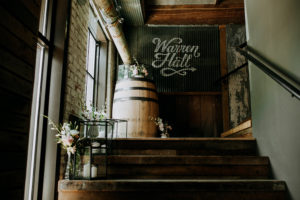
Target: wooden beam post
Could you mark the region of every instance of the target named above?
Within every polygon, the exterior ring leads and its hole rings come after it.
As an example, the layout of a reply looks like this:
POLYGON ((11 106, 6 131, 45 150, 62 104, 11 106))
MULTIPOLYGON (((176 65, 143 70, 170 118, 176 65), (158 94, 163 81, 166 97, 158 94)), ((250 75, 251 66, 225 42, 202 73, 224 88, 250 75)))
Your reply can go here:
MULTIPOLYGON (((220 25, 219 27, 220 47, 220 60, 221 76, 223 76, 227 74, 227 63, 226 44, 226 25, 220 25)), ((223 124, 223 131, 225 131, 229 130, 229 98, 228 85, 228 81, 226 80, 227 81, 222 81, 221 85, 222 91, 222 106, 223 124)))
POLYGON ((229 1, 222 1, 220 0, 213 4, 184 5, 150 5, 146 6, 147 17, 145 21, 146 24, 155 24, 170 25, 207 24, 211 24, 213 25, 218 24, 220 25, 233 23, 236 24, 244 24, 245 22, 244 5, 243 1, 240 0, 235 3, 229 1))

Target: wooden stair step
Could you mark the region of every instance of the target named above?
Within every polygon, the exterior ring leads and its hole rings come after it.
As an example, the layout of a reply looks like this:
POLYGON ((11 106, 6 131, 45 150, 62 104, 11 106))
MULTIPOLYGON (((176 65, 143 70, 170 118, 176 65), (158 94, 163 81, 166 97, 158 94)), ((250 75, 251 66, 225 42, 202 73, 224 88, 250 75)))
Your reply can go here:
POLYGON ((111 141, 113 154, 108 156, 107 160, 102 156, 94 156, 94 160, 100 167, 100 163, 107 163, 107 180, 61 180, 58 185, 59 195, 59 199, 68 200, 130 200, 134 199, 153 200, 180 200, 184 199, 193 200, 231 200, 235 199, 244 200, 282 200, 286 199, 286 186, 284 181, 269 180, 269 161, 268 157, 261 157, 257 156, 256 145, 256 139, 232 138, 170 138, 166 139, 154 138, 132 138, 128 139, 115 139, 111 141))
POLYGON ((203 179, 208 177, 213 178, 228 177, 237 179, 238 178, 269 178, 269 160, 267 157, 245 156, 108 156, 108 174, 109 178, 170 178, 175 179, 191 177, 195 177, 203 179))
POLYGON ((256 155, 256 140, 253 138, 169 138, 165 139, 157 138, 129 138, 127 139, 116 139, 112 140, 112 154, 117 155, 256 155))
POLYGON ((191 180, 91 180, 93 181, 78 180, 74 181, 64 180, 59 181, 59 198, 65 200, 90 199, 97 200, 99 199, 104 200, 108 199, 112 200, 143 199, 172 199, 213 200, 217 199, 228 200, 236 199, 251 200, 266 200, 270 199, 275 200, 281 200, 285 199, 285 195, 286 187, 285 182, 273 180, 195 180, 189 179, 191 180))
POLYGON ((193 156, 185 155, 176 156, 162 155, 112 155, 108 157, 108 165, 125 165, 129 164, 142 165, 156 165, 154 164, 163 165, 194 165, 192 164, 199 165, 269 165, 269 158, 264 156, 197 156, 191 155, 193 156))
POLYGON ((216 191, 280 191, 285 191, 286 189, 285 182, 277 180, 263 180, 265 179, 257 180, 199 180, 195 179, 177 180, 170 180, 166 179, 162 180, 157 179, 139 180, 127 180, 59 180, 59 190, 61 191, 65 190, 66 191, 83 191, 81 190, 90 191, 155 191, 172 191, 176 190, 181 191, 209 191, 207 190, 216 191))

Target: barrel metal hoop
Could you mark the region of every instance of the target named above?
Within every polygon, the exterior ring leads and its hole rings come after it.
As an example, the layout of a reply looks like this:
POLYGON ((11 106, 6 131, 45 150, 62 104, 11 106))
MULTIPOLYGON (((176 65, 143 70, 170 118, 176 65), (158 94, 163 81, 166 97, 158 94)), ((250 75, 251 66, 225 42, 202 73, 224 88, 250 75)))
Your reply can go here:
POLYGON ((142 90, 151 91, 156 93, 156 89, 143 87, 127 87, 125 88, 119 88, 114 91, 117 92, 122 91, 133 90, 142 90))
POLYGON ((154 81, 147 78, 140 78, 130 77, 132 78, 127 78, 117 81, 117 84, 121 82, 128 81, 142 81, 149 82, 154 84, 154 81))
POLYGON ((141 97, 125 97, 123 98, 118 98, 114 99, 114 102, 125 101, 134 100, 147 101, 151 101, 157 103, 158 103, 158 100, 153 98, 141 97))

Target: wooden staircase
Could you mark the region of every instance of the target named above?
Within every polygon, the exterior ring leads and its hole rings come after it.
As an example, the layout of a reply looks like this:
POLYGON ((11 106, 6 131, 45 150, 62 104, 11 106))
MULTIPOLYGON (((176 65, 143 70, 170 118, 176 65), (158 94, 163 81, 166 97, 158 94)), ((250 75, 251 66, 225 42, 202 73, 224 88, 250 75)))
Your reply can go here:
POLYGON ((113 149, 112 154, 108 158, 108 176, 106 180, 63 180, 59 181, 59 199, 68 200, 78 200, 76 199, 93 200, 101 199, 110 200, 145 199, 175 199, 182 200, 186 199, 197 200, 215 200, 213 199, 231 200, 235 199, 242 200, 281 200, 285 199, 286 187, 285 182, 270 179, 270 169, 268 157, 257 156, 256 151, 256 139, 224 138, 176 138, 164 139, 153 138, 149 139, 115 139, 112 144, 113 149))

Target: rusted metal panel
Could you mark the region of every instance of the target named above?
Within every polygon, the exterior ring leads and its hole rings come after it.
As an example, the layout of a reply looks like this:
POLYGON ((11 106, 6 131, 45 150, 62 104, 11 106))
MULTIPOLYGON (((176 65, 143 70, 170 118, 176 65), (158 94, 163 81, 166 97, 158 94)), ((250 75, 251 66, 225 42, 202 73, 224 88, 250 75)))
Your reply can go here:
MULTIPOLYGON (((232 128, 236 126, 247 119, 251 117, 250 101, 249 80, 248 69, 246 67, 231 75, 228 80, 229 90, 229 96, 230 118, 230 127, 232 128)), ((226 25, 227 45, 227 56, 228 70, 229 72, 240 66, 247 61, 246 59, 238 53, 235 49, 235 47, 241 44, 246 41, 246 37, 245 26, 241 25, 226 25)))

